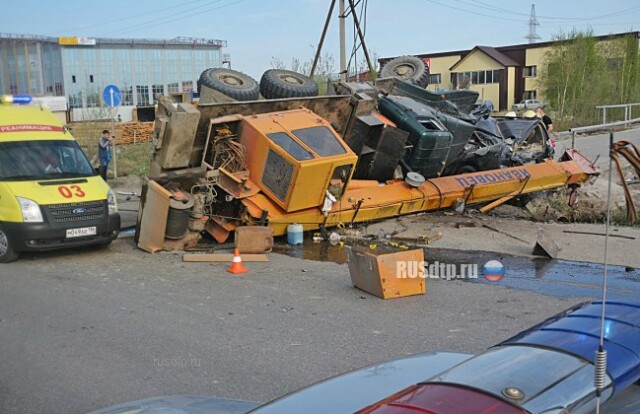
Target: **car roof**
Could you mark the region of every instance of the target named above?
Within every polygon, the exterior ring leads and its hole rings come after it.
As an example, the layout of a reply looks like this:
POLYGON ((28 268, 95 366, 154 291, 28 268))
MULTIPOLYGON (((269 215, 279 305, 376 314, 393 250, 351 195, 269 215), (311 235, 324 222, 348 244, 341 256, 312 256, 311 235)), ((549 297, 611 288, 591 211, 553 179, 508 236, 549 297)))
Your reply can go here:
POLYGON ((20 105, 0 105, 0 142, 34 140, 49 140, 53 139, 70 140, 74 139, 71 134, 67 132, 60 120, 50 111, 39 106, 31 105, 24 106, 20 105))

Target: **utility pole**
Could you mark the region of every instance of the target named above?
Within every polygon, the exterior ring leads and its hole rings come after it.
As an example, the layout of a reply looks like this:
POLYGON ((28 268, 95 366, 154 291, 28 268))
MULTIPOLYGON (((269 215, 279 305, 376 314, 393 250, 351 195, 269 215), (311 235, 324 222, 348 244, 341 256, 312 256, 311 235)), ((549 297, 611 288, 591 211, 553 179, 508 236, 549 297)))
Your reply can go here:
POLYGON ((340 0, 339 7, 339 24, 340 46, 340 79, 345 82, 347 78, 346 67, 346 37, 345 18, 346 20, 345 11, 345 0, 340 0))
POLYGON ((331 18, 336 1, 337 0, 332 0, 325 22, 319 43, 317 49, 312 65, 310 72, 309 77, 313 78, 318 61, 319 60, 326 34, 331 18))
POLYGON ((539 24, 536 18, 535 5, 536 4, 532 4, 531 7, 530 19, 528 24, 529 26, 529 34, 524 38, 528 39, 530 44, 536 42, 536 40, 540 40, 541 38, 536 32, 536 27, 540 25, 539 24))

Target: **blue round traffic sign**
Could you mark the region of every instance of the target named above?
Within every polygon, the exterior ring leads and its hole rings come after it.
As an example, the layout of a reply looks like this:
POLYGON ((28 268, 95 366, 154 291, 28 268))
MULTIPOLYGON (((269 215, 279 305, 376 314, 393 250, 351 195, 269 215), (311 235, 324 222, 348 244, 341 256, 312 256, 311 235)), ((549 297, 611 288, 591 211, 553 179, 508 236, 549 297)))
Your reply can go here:
POLYGON ((104 88, 102 96, 103 100, 108 107, 115 107, 119 105, 122 99, 121 90, 116 85, 110 84, 104 88))

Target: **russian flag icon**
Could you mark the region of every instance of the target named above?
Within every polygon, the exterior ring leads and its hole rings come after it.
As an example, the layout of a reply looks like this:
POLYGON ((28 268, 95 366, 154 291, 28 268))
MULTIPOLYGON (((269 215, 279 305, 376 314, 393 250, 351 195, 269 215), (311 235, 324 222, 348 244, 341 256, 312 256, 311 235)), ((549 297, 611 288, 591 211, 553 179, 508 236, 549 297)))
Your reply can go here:
POLYGON ((484 264, 482 271, 484 278, 491 282, 498 282, 504 277, 505 273, 505 269, 502 263, 496 260, 491 260, 484 264))

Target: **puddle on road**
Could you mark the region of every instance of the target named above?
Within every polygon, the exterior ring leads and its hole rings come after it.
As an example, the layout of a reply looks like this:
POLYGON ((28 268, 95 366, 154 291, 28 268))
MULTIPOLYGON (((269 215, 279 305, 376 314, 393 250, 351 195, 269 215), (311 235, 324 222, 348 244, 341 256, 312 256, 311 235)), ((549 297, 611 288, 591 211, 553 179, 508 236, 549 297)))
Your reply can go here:
POLYGON ((292 257, 309 260, 328 262, 332 262, 340 264, 346 263, 346 250, 338 246, 331 245, 329 242, 315 242, 309 238, 305 238, 302 245, 293 246, 285 243, 286 239, 282 240, 276 240, 276 244, 274 245, 273 252, 283 254, 292 257))
MULTIPOLYGON (((498 283, 504 286, 520 289, 536 291, 548 295, 560 297, 590 297, 598 300, 601 295, 601 286, 604 269, 604 265, 585 262, 514 256, 494 252, 474 251, 463 251, 448 249, 426 247, 425 252, 425 260, 427 264, 454 264, 458 270, 462 264, 477 264, 479 273, 478 279, 466 279, 472 283, 492 283, 482 277, 482 266, 490 260, 499 260, 505 266, 505 277, 498 283)), ((341 264, 346 263, 346 250, 338 246, 334 246, 327 242, 318 242, 305 238, 303 246, 293 246, 284 244, 285 240, 278 240, 274 248, 274 252, 301 259, 330 262, 341 264)), ((640 270, 621 266, 610 265, 608 269, 609 281, 608 298, 613 299, 637 301, 640 296, 640 270)))

